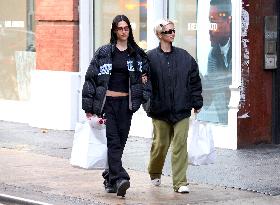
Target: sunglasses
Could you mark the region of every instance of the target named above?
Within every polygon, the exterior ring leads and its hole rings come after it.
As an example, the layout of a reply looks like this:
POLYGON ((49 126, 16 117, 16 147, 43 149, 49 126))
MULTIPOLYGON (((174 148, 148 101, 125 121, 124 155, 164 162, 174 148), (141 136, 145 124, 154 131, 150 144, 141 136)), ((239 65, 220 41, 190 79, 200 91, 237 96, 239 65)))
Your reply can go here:
POLYGON ((175 35, 175 29, 170 29, 167 31, 162 31, 161 34, 172 34, 173 31, 175 35))
POLYGON ((117 27, 116 30, 119 31, 127 31, 125 32, 129 31, 129 27, 127 26, 123 27, 117 27))

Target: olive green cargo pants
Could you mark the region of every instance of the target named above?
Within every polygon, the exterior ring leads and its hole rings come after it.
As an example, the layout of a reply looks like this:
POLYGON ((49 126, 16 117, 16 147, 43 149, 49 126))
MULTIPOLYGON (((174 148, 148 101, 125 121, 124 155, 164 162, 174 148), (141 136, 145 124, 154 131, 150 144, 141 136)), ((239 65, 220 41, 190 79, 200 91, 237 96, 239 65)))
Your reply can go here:
POLYGON ((151 179, 161 178, 162 171, 167 153, 170 146, 170 144, 172 149, 171 158, 172 170, 173 188, 175 192, 181 187, 179 186, 187 185, 186 173, 188 164, 187 147, 187 141, 189 125, 189 118, 186 118, 174 124, 159 120, 152 119, 153 127, 153 140, 150 152, 150 160, 149 164, 148 169, 151 179))

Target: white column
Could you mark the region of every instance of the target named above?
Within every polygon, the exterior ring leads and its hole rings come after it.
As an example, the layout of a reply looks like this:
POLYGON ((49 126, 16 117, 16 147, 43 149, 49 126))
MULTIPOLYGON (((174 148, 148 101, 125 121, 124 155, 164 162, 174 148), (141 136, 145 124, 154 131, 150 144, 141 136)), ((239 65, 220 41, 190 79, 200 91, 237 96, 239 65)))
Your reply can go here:
POLYGON ((232 69, 232 86, 236 88, 238 88, 241 84, 241 28, 242 30, 241 23, 242 4, 241 0, 232 0, 232 69))
POLYGON ((82 87, 84 83, 84 77, 88 67, 91 59, 93 55, 94 50, 93 45, 94 47, 93 36, 93 1, 91 0, 80 0, 79 5, 79 22, 80 20, 79 27, 79 68, 81 80, 81 85, 79 91, 79 112, 79 121, 83 121, 85 117, 84 111, 82 109, 81 99, 81 95, 82 87))
POLYGON ((228 123, 230 130, 231 135, 230 140, 231 138, 231 143, 229 143, 230 147, 228 148, 236 149, 237 147, 237 114, 239 107, 240 97, 241 75, 241 20, 242 4, 241 0, 232 0, 232 84, 230 87, 231 92, 231 96, 229 104, 228 123))
POLYGON ((166 1, 160 0, 147 0, 147 5, 148 3, 147 10, 147 49, 149 50, 158 46, 158 40, 154 33, 153 29, 155 24, 157 20, 164 18, 166 15, 166 1))

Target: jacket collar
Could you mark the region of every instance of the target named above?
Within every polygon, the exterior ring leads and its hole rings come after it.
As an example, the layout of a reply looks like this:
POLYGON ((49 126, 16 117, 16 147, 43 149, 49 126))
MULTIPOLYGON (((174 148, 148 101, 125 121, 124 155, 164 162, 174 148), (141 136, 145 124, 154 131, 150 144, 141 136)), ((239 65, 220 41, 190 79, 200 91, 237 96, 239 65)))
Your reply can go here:
MULTIPOLYGON (((135 52, 135 51, 129 43, 128 44, 128 49, 129 55, 133 55, 135 52)), ((114 52, 116 48, 116 43, 112 43, 114 44, 111 44, 111 53, 115 53, 114 52)))
POLYGON ((161 49, 161 45, 159 42, 158 50, 162 53, 173 53, 174 51, 174 47, 171 42, 171 52, 165 52, 161 49))

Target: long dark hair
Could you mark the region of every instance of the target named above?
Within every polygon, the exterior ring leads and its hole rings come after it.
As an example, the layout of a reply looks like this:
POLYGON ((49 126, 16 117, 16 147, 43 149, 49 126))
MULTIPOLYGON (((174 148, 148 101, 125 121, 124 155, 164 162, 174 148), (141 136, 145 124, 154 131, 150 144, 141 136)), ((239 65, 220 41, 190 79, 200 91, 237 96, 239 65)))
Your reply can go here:
POLYGON ((127 24, 129 28, 128 44, 128 48, 130 53, 137 52, 138 52, 142 53, 142 49, 137 45, 134 39, 134 38, 131 25, 129 20, 127 16, 123 15, 117 15, 113 20, 112 22, 111 33, 110 43, 112 44, 116 44, 117 42, 117 36, 115 32, 118 26, 118 23, 122 21, 125 21, 127 24))

